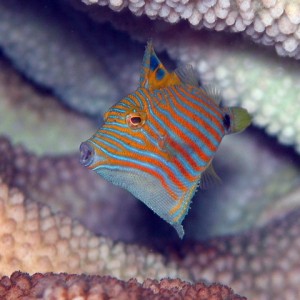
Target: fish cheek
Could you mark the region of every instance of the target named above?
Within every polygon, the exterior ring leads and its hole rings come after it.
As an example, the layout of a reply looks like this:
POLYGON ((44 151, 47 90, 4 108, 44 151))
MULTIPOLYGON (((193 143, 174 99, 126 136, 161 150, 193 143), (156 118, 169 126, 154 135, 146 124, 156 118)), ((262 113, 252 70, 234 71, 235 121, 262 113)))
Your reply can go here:
POLYGON ((158 142, 158 146, 162 153, 162 157, 163 155, 167 161, 172 161, 176 156, 176 151, 172 145, 172 141, 171 138, 167 132, 160 134, 158 142))

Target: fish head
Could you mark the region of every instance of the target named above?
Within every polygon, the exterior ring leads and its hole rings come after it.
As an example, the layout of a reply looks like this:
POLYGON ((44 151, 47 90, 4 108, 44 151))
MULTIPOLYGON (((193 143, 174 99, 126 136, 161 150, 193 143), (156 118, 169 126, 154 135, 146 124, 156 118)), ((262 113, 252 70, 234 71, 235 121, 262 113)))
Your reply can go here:
POLYGON ((128 149, 143 151, 147 147, 147 143, 144 142, 145 132, 143 128, 146 124, 148 115, 147 108, 143 103, 136 104, 131 102, 131 95, 129 95, 123 99, 109 109, 103 116, 104 122, 103 126, 97 130, 95 134, 85 142, 81 143, 80 148, 80 162, 87 167, 98 172, 102 169, 113 169, 120 165, 124 160, 128 160, 128 161, 134 157, 134 151, 129 151, 128 149))

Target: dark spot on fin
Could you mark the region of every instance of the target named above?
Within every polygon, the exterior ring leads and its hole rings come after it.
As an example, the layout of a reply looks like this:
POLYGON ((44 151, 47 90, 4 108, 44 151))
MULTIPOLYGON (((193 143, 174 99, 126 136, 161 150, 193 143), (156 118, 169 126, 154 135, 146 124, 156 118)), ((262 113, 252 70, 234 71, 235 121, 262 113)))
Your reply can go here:
POLYGON ((151 91, 158 89, 161 89, 167 87, 181 84, 181 81, 177 74, 174 72, 169 73, 155 53, 151 39, 147 45, 145 52, 140 73, 140 87, 143 87, 151 91))
POLYGON ((164 77, 166 73, 165 72, 162 68, 158 68, 160 69, 157 69, 156 74, 156 79, 158 80, 162 80, 164 77))
POLYGON ((157 57, 155 57, 157 56, 152 54, 150 58, 150 70, 153 71, 159 66, 159 62, 157 57))
POLYGON ((226 113, 223 117, 223 124, 226 130, 228 131, 230 129, 231 123, 230 115, 226 113))

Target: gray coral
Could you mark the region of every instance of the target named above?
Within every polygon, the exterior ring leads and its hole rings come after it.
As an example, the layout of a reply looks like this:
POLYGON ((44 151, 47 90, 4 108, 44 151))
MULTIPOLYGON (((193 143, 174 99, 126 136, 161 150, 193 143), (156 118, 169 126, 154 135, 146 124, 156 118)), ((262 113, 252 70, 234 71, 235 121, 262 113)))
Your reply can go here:
POLYGON ((191 24, 193 28, 200 29, 204 27, 218 31, 221 31, 226 29, 232 32, 243 32, 257 42, 267 45, 275 45, 278 54, 284 56, 290 56, 300 59, 300 48, 299 44, 300 38, 300 4, 294 0, 238 0, 234 1, 224 0, 183 0, 179 1, 173 0, 168 1, 154 0, 79 0, 72 1, 75 3, 80 1, 86 4, 98 4, 102 6, 108 6, 113 10, 118 12, 128 7, 131 12, 137 16, 146 15, 152 19, 162 19, 170 23, 176 23, 180 20, 186 20, 191 24))
MULTIPOLYGON (((8 57, 13 60, 15 65, 22 70, 36 82, 49 89, 62 98, 69 107, 74 107, 81 112, 95 116, 109 108, 120 94, 120 88, 114 83, 122 79, 118 76, 109 76, 113 73, 112 62, 115 56, 115 45, 111 41, 109 32, 100 28, 91 30, 83 17, 77 14, 65 14, 62 8, 54 1, 45 5, 38 1, 30 0, 20 4, 19 0, 0 3, 0 40, 1 48, 8 57), (93 38, 88 39, 82 35, 81 30, 94 31, 93 38), (112 43, 110 48, 98 47, 100 45, 112 43), (75 17, 78 22, 71 22, 75 17)), ((128 72, 134 64, 134 56, 131 55, 131 65, 128 65, 128 72)), ((134 44, 130 52, 135 53, 134 44)), ((136 67, 140 63, 136 59, 136 67)), ((128 84, 130 78, 123 83, 128 84)), ((120 40, 119 46, 123 44, 120 40)))

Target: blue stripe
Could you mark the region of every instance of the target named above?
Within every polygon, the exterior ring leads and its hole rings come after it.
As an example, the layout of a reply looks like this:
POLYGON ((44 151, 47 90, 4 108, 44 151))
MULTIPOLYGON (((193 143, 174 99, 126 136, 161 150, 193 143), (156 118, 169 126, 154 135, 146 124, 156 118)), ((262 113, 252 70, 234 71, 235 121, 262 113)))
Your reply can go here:
MULTIPOLYGON (((101 151, 102 151, 107 155, 121 161, 129 162, 133 163, 137 165, 136 170, 139 172, 138 166, 140 165, 150 169, 158 173, 163 177, 165 181, 172 191, 173 191, 178 195, 182 193, 163 171, 155 166, 139 160, 135 160, 131 158, 127 157, 123 155, 120 156, 113 153, 106 149, 102 148, 101 147, 101 151)), ((96 171, 99 169, 107 168, 110 169, 116 168, 117 169, 121 169, 125 171, 129 168, 119 165, 115 167, 109 164, 110 165, 101 164, 101 165, 93 169, 96 171)), ((130 166, 130 170, 134 169, 130 166)), ((140 171, 140 172, 144 172, 142 171, 140 171)))
POLYGON ((128 110, 127 109, 123 109, 112 107, 109 111, 109 112, 124 113, 128 110))
MULTIPOLYGON (((117 138, 108 134, 103 133, 105 140, 99 139, 100 142, 105 144, 110 145, 108 141, 106 140, 110 139, 119 144, 123 147, 129 152, 136 153, 140 154, 146 157, 150 157, 155 159, 160 162, 164 165, 171 169, 177 178, 180 178, 184 185, 188 187, 190 185, 190 181, 182 176, 181 172, 180 171, 174 164, 166 162, 162 157, 149 151, 143 149, 141 152, 141 150, 131 146, 117 138)), ((121 156, 111 153, 110 155, 114 158, 116 159, 123 160, 121 156)), ((133 160, 127 157, 125 158, 129 161, 135 162, 138 164, 140 161, 133 160)), ((160 170, 159 174, 165 174, 163 177, 166 180, 168 176, 160 170)), ((131 136, 124 134, 125 137, 130 140, 131 136)), ((99 144, 98 147, 99 149, 103 150, 100 146, 99 144)), ((120 154, 124 156, 124 152, 120 154)), ((145 163, 145 165, 150 165, 146 163, 145 163)), ((116 149, 116 146, 113 147, 116 149)), ((196 175, 200 173, 196 173, 196 175)))
MULTIPOLYGON (((214 116, 218 119, 221 124, 222 122, 222 120, 219 115, 209 108, 209 105, 211 105, 211 100, 204 99, 203 97, 199 96, 200 100, 199 98, 200 101, 198 101, 190 97, 188 94, 190 94, 188 91, 178 86, 176 88, 175 86, 173 87, 177 89, 175 90, 182 95, 185 98, 204 109, 205 110, 210 114, 214 116), (207 104, 207 105, 202 103, 201 100, 206 102, 207 104)), ((197 96, 197 94, 201 94, 200 93, 195 92, 194 96, 197 96)), ((216 108, 218 107, 215 104, 216 108)), ((202 116, 202 114, 199 115, 202 116)), ((203 96, 205 96, 204 94, 203 96)), ((223 135, 222 133, 221 135, 223 135)))
MULTIPOLYGON (((179 153, 177 153, 178 155, 176 156, 177 158, 180 162, 183 168, 184 168, 193 176, 198 176, 199 172, 195 170, 194 169, 192 165, 179 153)), ((147 101, 149 112, 160 125, 167 133, 171 131, 170 130, 168 126, 163 122, 162 121, 152 109, 152 104, 148 101, 147 101)), ((202 167, 206 166, 207 162, 202 160, 198 155, 198 153, 196 153, 192 152, 191 155, 193 159, 196 163, 198 166, 202 167), (197 156, 194 158, 195 154, 197 156)), ((170 135, 174 141, 180 141, 179 145, 180 144, 183 145, 183 149, 187 147, 184 147, 184 141, 182 142, 181 138, 172 132, 170 135)), ((159 130, 154 127, 154 125, 149 122, 149 125, 151 125, 151 129, 160 137, 159 130)), ((147 99, 143 91, 139 90, 140 93, 145 96, 144 98, 147 99)), ((159 141, 156 141, 157 146, 159 141)), ((155 96, 151 94, 152 98, 155 96)), ((197 141, 199 140, 197 137, 197 141)))
POLYGON ((116 151, 119 151, 119 147, 116 146, 98 137, 94 136, 93 139, 89 140, 89 142, 93 143, 95 148, 97 148, 101 150, 102 151, 103 149, 98 142, 101 142, 99 143, 104 144, 111 148, 112 148, 116 151))
MULTIPOLYGON (((192 113, 201 119, 208 125, 216 130, 221 139, 224 134, 221 131, 215 124, 214 122, 207 118, 204 114, 194 110, 186 103, 184 103, 177 97, 176 93, 177 92, 172 90, 174 89, 170 89, 170 91, 178 103, 192 113)), ((199 123, 194 121, 184 114, 174 106, 171 107, 176 111, 176 113, 179 115, 184 119, 188 119, 190 124, 196 128, 201 132, 208 138, 209 138, 213 145, 217 147, 220 143, 216 138, 207 131, 204 126, 199 126, 200 124, 199 123)), ((178 93, 179 93, 183 96, 180 92, 179 90, 178 93)), ((170 100, 173 102, 172 98, 170 100)))
MULTIPOLYGON (((121 100, 126 100, 130 102, 131 105, 135 106, 136 105, 136 101, 135 103, 134 99, 132 99, 128 96, 124 98, 121 100)), ((129 107, 131 107, 130 105, 129 107)))
MULTIPOLYGON (((144 109, 144 103, 141 98, 142 97, 144 96, 142 95, 142 96, 137 93, 140 91, 137 89, 134 95, 134 96, 139 102, 141 110, 142 109, 144 109)), ((144 97, 144 100, 146 101, 148 100, 144 97)))
MULTIPOLYGON (((155 147, 159 147, 158 145, 158 141, 149 133, 147 129, 142 128, 141 131, 152 145, 155 147)), ((152 124, 148 123, 150 124, 148 124, 150 129, 155 132, 155 129, 152 128, 154 128, 152 124)))
MULTIPOLYGON (((199 138, 196 136, 186 128, 181 125, 181 124, 177 122, 169 111, 160 107, 161 106, 157 106, 157 108, 158 112, 167 117, 169 121, 173 123, 173 126, 176 126, 180 128, 183 133, 184 134, 190 137, 196 144, 199 143, 199 138)), ((213 155, 216 151, 211 151, 206 145, 206 144, 202 142, 201 145, 203 147, 201 147, 205 154, 209 156, 213 155)), ((152 112, 152 113, 154 117, 160 124, 164 129, 165 131, 170 132, 170 130, 167 125, 160 121, 158 117, 152 112)), ((177 135, 175 135, 173 132, 169 135, 178 137, 174 139, 177 140, 181 141, 181 144, 184 145, 185 141, 181 139, 182 138, 177 135)), ((199 164, 202 160, 200 156, 196 153, 198 158, 199 164)))
MULTIPOLYGON (((115 119, 124 120, 124 116, 117 115, 111 114, 109 114, 106 119, 108 123, 108 119, 115 119)), ((118 124, 120 123, 112 122, 110 123, 118 124)))
MULTIPOLYGON (((113 126, 114 128, 114 126, 122 128, 128 128, 128 125, 125 123, 123 123, 110 121, 108 122, 106 122, 99 130, 105 129, 106 127, 111 128, 113 126)), ((124 116, 123 118, 120 118, 124 120, 124 116)))
MULTIPOLYGON (((107 135, 111 137, 110 132, 113 133, 114 133, 118 136, 119 135, 125 136, 125 137, 138 143, 141 145, 144 145, 144 141, 131 135, 125 134, 127 133, 120 132, 120 131, 116 129, 110 128, 104 127, 106 128, 102 128, 99 133, 100 134, 104 136, 105 139, 107 135)), ((119 139, 116 140, 119 141, 119 139)), ((107 123, 106 125, 108 125, 107 123)))
POLYGON ((123 102, 120 102, 116 104, 112 107, 124 106, 122 107, 130 108, 131 106, 130 105, 123 102))
MULTIPOLYGON (((182 155, 176 155, 177 153, 176 151, 175 157, 176 156, 183 168, 184 168, 188 171, 187 172, 191 174, 191 176, 197 176, 199 175, 199 171, 196 171, 191 164, 187 161, 185 159, 182 155)), ((143 132, 146 137, 151 143, 155 147, 160 148, 159 144, 160 140, 155 139, 147 130, 143 130, 143 132)), ((149 123, 149 127, 155 134, 161 138, 162 138, 153 124, 149 123)), ((199 161, 196 159, 195 163, 200 167, 204 167, 206 164, 206 162, 202 161, 203 160, 199 161)), ((171 164, 173 162, 168 162, 168 164, 171 164)))

